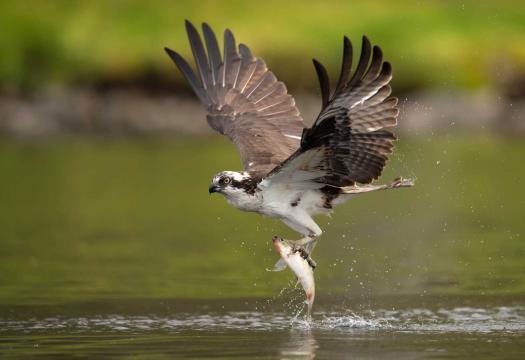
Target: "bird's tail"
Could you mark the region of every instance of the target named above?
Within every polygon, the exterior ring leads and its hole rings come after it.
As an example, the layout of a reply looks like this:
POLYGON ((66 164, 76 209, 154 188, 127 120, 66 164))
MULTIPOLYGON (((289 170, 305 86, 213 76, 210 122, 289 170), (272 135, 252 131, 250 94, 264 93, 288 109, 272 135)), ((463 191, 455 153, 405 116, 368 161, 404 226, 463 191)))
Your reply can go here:
POLYGON ((357 185, 349 186, 341 188, 343 194, 356 194, 368 192, 372 191, 381 190, 391 189, 405 187, 410 187, 414 186, 414 179, 404 179, 400 177, 395 179, 391 182, 387 184, 379 185, 373 185, 369 184, 363 185, 357 185))

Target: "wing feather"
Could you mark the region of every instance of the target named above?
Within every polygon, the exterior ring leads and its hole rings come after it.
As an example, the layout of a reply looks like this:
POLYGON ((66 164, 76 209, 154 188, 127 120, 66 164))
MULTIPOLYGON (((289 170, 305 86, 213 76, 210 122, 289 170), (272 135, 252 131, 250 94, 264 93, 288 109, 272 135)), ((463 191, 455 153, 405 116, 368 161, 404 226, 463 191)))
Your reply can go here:
POLYGON ((200 37, 197 31, 193 25, 187 20, 185 23, 188 36, 193 55, 196 62, 197 68, 205 91, 209 86, 213 86, 211 79, 211 71, 210 71, 205 51, 200 37))
POLYGON ((322 109, 312 127, 303 131, 300 148, 283 164, 270 173, 269 179, 292 179, 297 171, 310 173, 309 181, 337 187, 342 187, 359 183, 366 184, 379 177, 393 149, 395 137, 387 128, 396 126, 399 112, 396 98, 389 98, 391 91, 389 83, 392 77, 392 68, 388 62, 384 62, 381 49, 377 46, 372 47, 368 38, 363 37, 361 52, 355 71, 351 75, 352 57, 352 44, 345 36, 343 47, 343 58, 340 76, 334 91, 330 96, 329 82, 326 70, 317 60, 313 62, 321 84, 322 109))
POLYGON ((212 82, 214 86, 219 82, 219 70, 221 63, 221 57, 219 48, 217 40, 215 35, 207 23, 202 23, 202 29, 205 40, 206 46, 208 50, 208 54, 212 78, 212 82))
POLYGON ((236 88, 234 84, 240 70, 240 58, 236 51, 235 44, 235 39, 232 33, 228 28, 224 32, 224 62, 222 66, 222 87, 230 87, 236 88), (232 65, 238 62, 237 66, 232 65))
POLYGON ((201 101, 205 104, 207 103, 206 93, 202 87, 201 82, 198 80, 190 66, 184 59, 180 54, 166 47, 165 50, 174 63, 175 63, 190 85, 192 89, 201 101))
POLYGON ((341 91, 348 81, 351 69, 352 64, 353 50, 351 43, 348 37, 344 36, 343 58, 340 76, 338 83, 335 90, 336 93, 341 91))
POLYGON ((345 87, 346 88, 351 88, 356 85, 363 75, 367 67, 369 60, 371 48, 371 44, 366 36, 363 36, 362 41, 362 46, 361 53, 358 65, 356 70, 353 75, 351 79, 345 87))
POLYGON ((198 75, 198 78, 189 65, 178 53, 166 48, 167 53, 180 70, 201 102, 206 106, 208 123, 213 129, 230 138, 238 148, 245 170, 256 176, 262 177, 285 160, 299 148, 299 139, 304 126, 294 100, 287 92, 286 86, 271 73, 262 59, 255 57, 246 45, 240 43, 237 49, 233 33, 227 28, 224 32, 223 58, 221 56, 216 36, 208 24, 202 23, 202 30, 205 46, 197 30, 190 22, 186 21, 186 29, 198 75))
POLYGON ((334 90, 330 93, 330 81, 325 67, 317 60, 313 60, 321 90, 322 109, 312 127, 305 129, 294 99, 287 92, 286 86, 271 73, 262 59, 255 57, 246 45, 240 43, 237 49, 234 36, 230 30, 225 30, 223 58, 214 33, 207 23, 201 24, 205 46, 195 27, 187 20, 186 28, 198 75, 194 73, 189 64, 176 52, 166 48, 168 54, 188 81, 191 87, 208 111, 207 119, 212 128, 230 138, 238 148, 245 170, 261 178, 266 175, 271 179, 291 179, 297 182, 309 182, 310 186, 329 186, 343 187, 357 183, 366 184, 379 177, 393 149, 395 137, 388 129, 397 125, 398 110, 396 98, 390 98, 392 73, 391 65, 384 61, 381 49, 377 46, 372 46, 367 37, 363 37, 359 60, 353 73, 352 69, 353 47, 346 35, 343 40, 343 56, 340 75, 334 90))
POLYGON ((322 106, 323 108, 328 105, 330 96, 330 89, 329 78, 325 67, 319 62, 315 59, 313 59, 313 63, 315 67, 319 80, 321 92, 322 100, 322 106))

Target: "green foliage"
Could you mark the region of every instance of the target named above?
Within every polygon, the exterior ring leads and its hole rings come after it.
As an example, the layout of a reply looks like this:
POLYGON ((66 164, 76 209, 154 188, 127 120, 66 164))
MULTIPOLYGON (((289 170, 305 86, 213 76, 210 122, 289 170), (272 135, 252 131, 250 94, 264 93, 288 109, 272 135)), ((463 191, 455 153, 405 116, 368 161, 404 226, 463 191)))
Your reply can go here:
POLYGON ((0 2, 0 87, 36 87, 51 83, 94 82, 102 80, 130 80, 154 74, 173 77, 174 81, 182 82, 162 49, 167 45, 187 55, 191 54, 185 37, 183 19, 189 19, 196 24, 207 20, 219 33, 226 27, 232 28, 239 40, 247 43, 255 53, 265 58, 271 69, 293 88, 317 88, 310 58, 315 57, 325 63, 334 75, 339 67, 343 34, 347 35, 358 45, 362 34, 369 36, 373 43, 380 44, 388 60, 394 64, 395 80, 400 88, 450 86, 477 87, 493 83, 501 74, 500 67, 509 65, 521 71, 525 70, 525 7, 515 1, 480 2, 476 1, 393 1, 355 2, 266 1, 262 9, 259 3, 238 1, 206 1, 192 2, 160 0, 156 1, 73 1, 63 0, 47 1, 26 0, 0 2))

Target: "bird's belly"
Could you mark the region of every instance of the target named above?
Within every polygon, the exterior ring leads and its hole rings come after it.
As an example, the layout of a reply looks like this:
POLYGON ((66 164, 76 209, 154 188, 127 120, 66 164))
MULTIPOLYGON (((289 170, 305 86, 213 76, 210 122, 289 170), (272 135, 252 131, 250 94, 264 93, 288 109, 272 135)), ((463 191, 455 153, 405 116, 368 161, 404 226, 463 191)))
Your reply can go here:
POLYGON ((280 196, 273 196, 265 197, 260 212, 267 216, 280 218, 288 216, 290 213, 297 212, 306 213, 310 215, 325 214, 329 213, 331 209, 325 207, 325 199, 323 193, 318 190, 305 190, 307 191, 285 192, 281 192, 280 196))

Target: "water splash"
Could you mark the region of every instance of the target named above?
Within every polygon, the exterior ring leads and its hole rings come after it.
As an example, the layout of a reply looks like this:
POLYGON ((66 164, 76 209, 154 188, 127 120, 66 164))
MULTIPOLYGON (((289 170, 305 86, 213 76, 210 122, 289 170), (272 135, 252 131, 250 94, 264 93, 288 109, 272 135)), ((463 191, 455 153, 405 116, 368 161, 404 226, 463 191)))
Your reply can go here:
POLYGON ((511 307, 479 308, 462 307, 436 310, 420 309, 364 311, 358 314, 351 312, 317 312, 311 322, 300 319, 297 315, 291 316, 283 313, 243 312, 235 312, 202 314, 186 313, 171 317, 110 315, 89 317, 49 317, 41 319, 36 318, 23 320, 7 319, 0 319, 0 333, 13 332, 23 332, 28 333, 50 331, 59 333, 104 332, 144 332, 156 330, 176 331, 195 330, 246 330, 259 331, 290 329, 334 331, 367 331, 390 330, 408 332, 463 332, 467 333, 492 332, 525 332, 525 307, 511 307))

